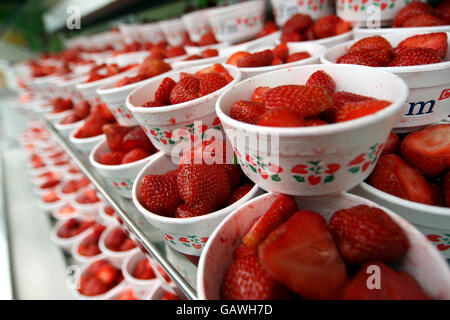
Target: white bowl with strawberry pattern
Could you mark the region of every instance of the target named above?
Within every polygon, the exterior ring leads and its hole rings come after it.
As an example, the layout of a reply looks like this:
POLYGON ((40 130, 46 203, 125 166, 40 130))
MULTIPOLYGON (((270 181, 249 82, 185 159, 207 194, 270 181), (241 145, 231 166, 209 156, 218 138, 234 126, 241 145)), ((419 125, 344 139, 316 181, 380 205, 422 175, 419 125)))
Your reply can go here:
POLYGON ((138 26, 138 31, 140 35, 145 41, 150 42, 154 44, 156 44, 161 41, 165 40, 165 37, 158 23, 145 23, 147 24, 142 24, 138 26))
POLYGON ((334 13, 334 1, 326 0, 310 1, 312 0, 271 0, 272 7, 275 18, 276 23, 279 27, 283 26, 286 21, 293 15, 299 13, 305 14, 310 16, 313 20, 317 20, 324 16, 329 15, 334 13))
MULTIPOLYGON (((287 44, 289 51, 289 55, 296 53, 305 51, 309 53, 311 57, 293 62, 270 66, 258 67, 240 67, 239 69, 242 75, 242 79, 244 80, 253 76, 272 71, 303 65, 318 64, 321 56, 325 53, 327 49, 323 46, 318 44, 312 43, 292 42, 287 44)), ((255 49, 252 50, 251 53, 260 52, 268 49, 272 49, 276 46, 270 46, 272 47, 267 47, 255 49)))
MULTIPOLYGON (((447 49, 445 61, 438 63, 424 65, 397 67, 375 67, 378 69, 393 73, 403 79, 409 87, 409 95, 402 107, 401 117, 399 119, 394 128, 396 132, 409 132, 418 130, 428 125, 438 122, 447 117, 450 111, 450 79, 448 75, 450 67, 450 49, 447 49)), ((328 49, 325 54, 321 57, 321 62, 325 64, 335 63, 339 57, 345 54, 348 50, 357 40, 342 43, 328 49)), ((394 47, 411 35, 401 34, 388 34, 382 36, 394 47)), ((447 32, 448 43, 450 46, 450 32, 447 32)))
POLYGON ((158 23, 160 27, 163 32, 168 43, 172 46, 179 46, 183 44, 184 37, 185 31, 185 27, 181 18, 175 18, 177 19, 164 20, 158 23))
POLYGON ((414 202, 400 198, 377 189, 365 182, 361 182, 358 186, 351 190, 351 193, 361 196, 392 210, 412 224, 427 237, 436 248, 446 259, 450 259, 450 208, 435 206, 414 202))
POLYGON ((179 218, 167 217, 155 214, 146 209, 141 198, 141 186, 143 178, 150 174, 164 174, 179 167, 175 164, 169 156, 162 153, 155 157, 138 175, 132 189, 133 202, 136 207, 144 216, 150 224, 157 228, 165 242, 174 249, 185 254, 199 256, 208 238, 218 224, 237 207, 259 194, 260 191, 256 185, 243 197, 236 202, 224 208, 214 212, 200 216, 188 218, 179 218))
MULTIPOLYGON (((237 67, 228 65, 224 65, 224 67, 233 79, 230 83, 216 91, 202 97, 182 103, 166 106, 147 108, 149 107, 140 107, 145 103, 154 99, 154 94, 165 77, 169 77, 176 81, 179 80, 180 71, 174 71, 166 73, 164 77, 152 79, 144 85, 137 88, 128 95, 126 102, 127 107, 157 149, 169 154, 176 146, 184 144, 196 143, 201 140, 207 140, 218 131, 222 134, 220 122, 214 109, 215 104, 218 98, 226 89, 231 87, 241 80, 241 74, 237 67)), ((203 65, 181 70, 183 72, 194 73, 206 67, 203 65)))
MULTIPOLYGON (((328 198, 325 202, 321 199, 307 199, 300 197, 294 198, 300 210, 309 210, 314 211, 322 215, 328 223, 329 220, 336 211, 360 205, 365 205, 382 209, 403 229, 411 246, 398 262, 398 269, 408 273, 413 276, 422 288, 433 299, 450 299, 450 271, 446 262, 420 232, 408 222, 390 210, 363 198, 346 193, 328 198)), ((199 261, 197 282, 198 298, 204 300, 213 300, 221 298, 220 294, 223 277, 226 270, 231 263, 234 249, 241 243, 241 239, 260 216, 264 214, 276 198, 276 194, 268 193, 255 198, 236 209, 232 214, 225 218, 212 234, 199 261)))
POLYGON ((71 123, 65 124, 61 124, 61 120, 54 124, 55 129, 65 138, 68 138, 70 134, 74 129, 78 129, 79 128, 84 124, 85 120, 81 120, 71 123))
POLYGON ((226 6, 218 7, 211 9, 207 12, 210 26, 218 42, 222 42, 235 43, 240 42, 254 38, 262 29, 264 25, 265 4, 265 0, 252 0, 226 6))
POLYGON ((126 98, 136 88, 146 84, 151 80, 162 79, 166 77, 166 72, 157 76, 123 86, 118 87, 114 87, 115 83, 111 83, 98 89, 97 88, 97 93, 108 108, 121 126, 136 126, 137 122, 131 113, 125 105, 126 98))
POLYGON ((258 75, 245 80, 225 91, 217 101, 216 110, 237 157, 243 171, 253 182, 266 191, 311 197, 331 196, 349 190, 365 179, 372 171, 390 131, 399 118, 401 108, 408 94, 408 89, 403 80, 393 74, 373 68, 351 65, 334 65, 309 65, 283 69, 258 75), (252 93, 257 87, 264 86, 274 87, 291 84, 304 85, 311 74, 321 69, 335 80, 337 91, 347 91, 380 99, 391 101, 391 105, 372 115, 349 121, 314 127, 283 128, 277 127, 267 127, 249 124, 233 119, 229 115, 231 107, 236 100, 251 100, 252 93), (272 151, 265 143, 270 142, 272 151))
POLYGON ((198 10, 190 13, 184 14, 181 18, 186 30, 188 33, 191 40, 195 42, 198 42, 204 34, 211 32, 211 28, 209 24, 207 12, 211 9, 201 9, 203 10, 198 10))
POLYGON ((91 164, 99 173, 116 194, 123 197, 131 199, 132 197, 131 192, 133 184, 137 175, 158 153, 153 154, 143 159, 126 164, 114 165, 106 165, 99 162, 99 156, 101 153, 110 152, 107 141, 102 141, 96 145, 89 155, 89 160, 91 164))

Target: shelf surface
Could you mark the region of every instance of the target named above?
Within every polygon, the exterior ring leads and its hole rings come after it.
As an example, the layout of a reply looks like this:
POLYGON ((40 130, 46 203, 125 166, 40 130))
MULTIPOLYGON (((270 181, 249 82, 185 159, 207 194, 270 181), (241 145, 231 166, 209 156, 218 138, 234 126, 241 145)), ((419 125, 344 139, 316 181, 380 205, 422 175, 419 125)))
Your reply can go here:
POLYGON ((135 207, 131 200, 116 195, 109 186, 105 184, 102 178, 90 164, 88 158, 75 149, 68 140, 61 136, 51 123, 45 119, 41 119, 52 133, 63 149, 68 153, 72 160, 89 179, 102 196, 104 200, 110 204, 122 220, 130 233, 130 235, 150 257, 157 261, 177 286, 178 294, 189 299, 197 300, 196 283, 197 266, 185 256, 170 247, 165 243, 157 229, 151 225, 135 207))

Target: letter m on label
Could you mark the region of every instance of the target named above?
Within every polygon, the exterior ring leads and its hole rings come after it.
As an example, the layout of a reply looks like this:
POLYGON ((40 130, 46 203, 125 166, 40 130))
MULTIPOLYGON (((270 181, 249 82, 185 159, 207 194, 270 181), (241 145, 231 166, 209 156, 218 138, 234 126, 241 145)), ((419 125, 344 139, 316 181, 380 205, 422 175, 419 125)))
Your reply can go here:
POLYGON ((421 115, 425 114, 429 114, 433 112, 433 108, 435 104, 435 100, 429 100, 431 101, 423 102, 424 101, 418 102, 410 102, 409 105, 408 113, 404 114, 407 116, 421 115))

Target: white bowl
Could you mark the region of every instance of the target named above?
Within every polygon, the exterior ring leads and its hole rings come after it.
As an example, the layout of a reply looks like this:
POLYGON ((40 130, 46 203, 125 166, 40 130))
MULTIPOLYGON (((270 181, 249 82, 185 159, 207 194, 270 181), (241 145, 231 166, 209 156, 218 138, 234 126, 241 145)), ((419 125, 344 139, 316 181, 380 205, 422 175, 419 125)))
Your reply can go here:
POLYGON ((63 207, 67 205, 71 205, 73 207, 72 203, 70 201, 65 203, 62 206, 52 211, 51 213, 54 218, 58 220, 67 220, 72 218, 76 218, 79 219, 83 217, 83 214, 74 208, 76 210, 75 211, 71 213, 61 214, 60 211, 63 207))
POLYGON ((351 193, 364 197, 394 211, 416 227, 427 237, 436 248, 446 259, 450 259, 450 248, 448 240, 450 240, 450 208, 440 207, 418 203, 397 197, 377 189, 365 182, 361 182, 358 186, 351 190, 351 193))
POLYGON ((228 43, 226 43, 220 42, 222 43, 217 43, 209 45, 201 46, 196 46, 188 45, 184 46, 184 48, 187 53, 186 57, 183 58, 185 58, 189 56, 190 55, 199 54, 203 51, 207 49, 213 49, 222 50, 230 46, 228 43))
POLYGON ((202 9, 204 10, 199 10, 186 14, 184 14, 181 18, 185 28, 188 33, 191 40, 195 42, 198 42, 204 34, 211 32, 211 28, 209 24, 207 12, 210 10, 208 9, 202 9))
POLYGON ((308 197, 329 196, 349 190, 365 179, 373 169, 382 147, 399 116, 400 110, 409 91, 403 80, 387 72, 363 66, 332 64, 334 65, 309 65, 283 69, 258 75, 245 80, 225 91, 217 101, 216 110, 228 138, 232 144, 241 167, 246 175, 261 188, 268 191, 308 197), (229 115, 232 104, 238 100, 250 100, 254 89, 261 86, 273 87, 290 84, 305 84, 310 75, 318 70, 322 70, 332 77, 336 83, 337 91, 348 91, 390 101, 391 105, 370 116, 344 122, 314 127, 284 128, 259 126, 245 123, 232 119, 229 115), (362 162, 368 162, 363 167, 362 162), (267 143, 271 145, 270 151, 267 143))
MULTIPOLYGON (((94 232, 94 229, 92 228, 90 233, 88 233, 81 238, 77 240, 77 241, 72 247, 71 252, 70 252, 72 257, 75 261, 78 264, 82 265, 91 261, 104 254, 100 252, 99 254, 92 256, 87 256, 81 255, 78 251, 79 245, 88 237, 94 232)), ((106 231, 105 229, 103 232, 106 231)))
POLYGON ((334 13, 334 1, 313 1, 285 0, 271 0, 274 15, 276 24, 280 27, 284 25, 287 20, 293 15, 299 13, 305 14, 310 16, 313 20, 317 20, 324 16, 329 15, 334 13))
POLYGON ((110 262, 110 260, 104 255, 102 254, 91 260, 90 260, 81 267, 81 272, 75 276, 75 282, 72 287, 72 292, 76 299, 81 300, 108 300, 124 289, 127 285, 126 281, 122 280, 119 284, 102 294, 94 296, 87 296, 80 293, 77 289, 77 284, 79 284, 80 278, 82 274, 86 271, 89 266, 95 262, 103 259, 110 262))
POLYGON ((42 210, 47 213, 51 213, 52 211, 56 210, 64 205, 64 200, 60 199, 56 201, 52 202, 44 202, 40 196, 36 203, 38 207, 42 210))
POLYGON ((155 44, 159 43, 161 41, 165 40, 165 37, 158 23, 149 23, 147 24, 143 24, 138 26, 138 31, 140 35, 144 40, 145 41, 155 44))
MULTIPOLYGON (((450 86, 449 70, 450 66, 450 50, 447 50, 446 61, 439 63, 423 65, 400 67, 377 67, 376 69, 383 70, 395 74, 404 80, 409 88, 409 95, 402 107, 401 117, 395 126, 395 132, 409 132, 418 130, 428 125, 438 122, 447 117, 450 111, 450 99, 442 99, 444 93, 450 86)), ((353 40, 328 49, 326 53, 321 57, 321 62, 325 64, 335 63, 339 57, 346 53, 357 40, 353 40)), ((409 36, 401 34, 382 35, 394 47, 409 36)), ((450 33, 447 33, 448 39, 450 45, 450 33)))
POLYGON ((158 23, 163 32, 168 43, 172 46, 179 46, 183 44, 185 30, 183 22, 180 18, 175 19, 165 20, 164 20, 158 23))
POLYGON ((261 191, 255 185, 246 195, 236 202, 217 211, 197 217, 187 218, 179 218, 167 217, 155 214, 147 210, 141 203, 141 182, 146 175, 153 174, 163 174, 176 169, 178 166, 172 162, 170 156, 161 153, 148 164, 143 169, 138 175, 134 184, 132 192, 133 202, 137 209, 142 213, 149 223, 156 227, 161 234, 166 243, 178 251, 190 255, 199 256, 208 238, 214 229, 220 222, 225 217, 236 208, 243 203, 256 196, 261 191))
POLYGON ((272 46, 273 48, 279 40, 281 35, 281 31, 277 31, 267 35, 251 40, 241 43, 224 47, 219 50, 221 56, 227 56, 227 57, 236 52, 241 51, 255 50, 259 48, 272 46))
POLYGON ((101 251, 108 259, 113 265, 120 269, 122 266, 122 264, 126 258, 140 251, 139 247, 136 244, 136 247, 132 249, 124 251, 114 251, 106 247, 105 243, 105 239, 111 232, 113 230, 117 228, 122 228, 117 222, 116 224, 112 224, 108 226, 106 230, 101 234, 99 241, 99 247, 101 251))
MULTIPOLYGON (((326 38, 314 40, 306 41, 301 41, 301 43, 313 43, 322 45, 328 48, 332 47, 340 43, 342 43, 350 40, 353 39, 353 30, 350 30, 350 31, 334 36, 326 38)), ((295 43, 297 42, 292 42, 295 43)))
MULTIPOLYGON (((242 81, 253 76, 272 71, 303 65, 318 64, 321 56, 325 53, 326 49, 324 46, 318 44, 310 43, 292 42, 287 44, 290 55, 294 53, 305 51, 310 53, 311 57, 293 62, 270 66, 260 67, 243 67, 239 68, 242 75, 242 81)), ((276 46, 271 46, 273 47, 260 48, 252 50, 251 53, 258 52, 268 49, 272 49, 276 46)))
MULTIPOLYGON (((235 66, 224 65, 225 69, 234 79, 224 87, 214 92, 197 99, 174 105, 152 108, 140 107, 146 102, 153 99, 156 91, 163 79, 154 79, 146 84, 137 88, 129 94, 126 101, 126 105, 137 121, 142 127, 156 148, 166 153, 170 153, 174 147, 180 145, 184 142, 183 138, 191 137, 191 139, 208 139, 206 136, 212 135, 221 130, 221 127, 214 109, 214 106, 217 99, 226 89, 231 87, 239 81, 241 77, 240 71, 235 66)), ((178 82, 180 71, 174 71, 165 75, 178 82)), ((206 66, 196 66, 191 68, 182 70, 184 72, 194 73, 202 69, 206 66)))
POLYGON ((254 38, 262 29, 264 25, 265 1, 263 0, 252 0, 217 8, 211 9, 207 12, 209 21, 209 23, 218 42, 222 42, 235 43, 254 38))
POLYGON ((400 28, 370 28, 356 27, 353 29, 354 35, 354 39, 357 40, 368 37, 379 35, 383 36, 388 35, 396 34, 397 35, 403 35, 405 38, 411 36, 418 34, 426 33, 445 32, 450 32, 450 26, 448 25, 446 26, 420 27, 400 28))
MULTIPOLYGON (((447 264, 444 260, 422 234, 405 220, 391 211, 363 198, 344 193, 326 200, 319 200, 305 199, 298 197, 294 198, 300 210, 311 210, 320 213, 328 222, 332 215, 338 210, 362 204, 382 209, 403 229, 410 242, 410 247, 399 262, 399 269, 408 273, 414 277, 426 293, 431 297, 437 299, 450 299, 450 272, 447 264)), ((241 206, 230 215, 216 228, 206 246, 204 254, 200 257, 197 281, 198 298, 203 300, 220 299, 220 290, 224 273, 232 261, 233 250, 240 244, 242 238, 257 218, 262 215, 276 198, 275 194, 264 194, 241 206)))
POLYGON ((68 138, 71 132, 79 128, 84 125, 85 120, 80 120, 78 121, 73 123, 65 124, 61 124, 60 121, 59 121, 54 124, 55 129, 65 138, 68 138))
POLYGON ((69 140, 75 147, 77 149, 85 156, 88 157, 93 148, 101 141, 107 140, 105 134, 101 134, 93 137, 83 138, 77 138, 76 139, 75 134, 79 129, 79 127, 77 127, 72 130, 69 135, 69 140))
POLYGON ((67 253, 70 253, 74 244, 91 232, 93 227, 92 226, 88 228, 80 233, 72 237, 68 238, 63 238, 59 237, 57 233, 59 228, 64 224, 68 222, 67 221, 66 219, 64 220, 58 221, 53 227, 50 234, 51 241, 67 253))
POLYGON ((119 30, 125 43, 129 44, 135 42, 141 42, 144 40, 139 32, 139 29, 140 25, 138 24, 128 24, 122 23, 118 25, 119 30))
POLYGON ((103 225, 108 226, 112 224, 117 224, 118 221, 116 217, 116 213, 115 212, 113 216, 111 216, 105 213, 105 209, 108 204, 104 202, 100 208, 98 209, 98 213, 97 215, 100 221, 103 225))
POLYGON ((122 265, 122 273, 125 279, 135 293, 138 298, 142 299, 146 297, 150 293, 154 286, 158 285, 159 281, 156 277, 151 279, 146 280, 140 279, 135 278, 132 274, 136 265, 140 260, 144 259, 148 259, 146 255, 142 251, 138 251, 132 255, 128 256, 124 261, 122 265))
MULTIPOLYGON (((173 69, 177 70, 191 67, 201 65, 205 65, 203 66, 219 63, 224 63, 226 59, 225 57, 219 55, 213 57, 196 59, 194 60, 182 60, 174 62, 172 64, 173 69)), ((180 70, 183 71, 185 70, 180 70)))
POLYGON ((61 120, 73 112, 71 109, 68 110, 56 113, 52 112, 50 113, 46 113, 44 116, 45 119, 49 121, 53 125, 61 120))
POLYGON ((110 150, 106 141, 102 141, 93 149, 89 157, 89 160, 91 164, 104 178, 108 185, 120 196, 131 199, 132 197, 131 192, 133 184, 137 175, 158 153, 149 156, 143 159, 130 163, 118 165, 105 165, 98 162, 99 154, 103 152, 109 152, 110 150))
POLYGON ((83 214, 83 216, 88 217, 93 219, 97 219, 98 209, 102 206, 102 202, 101 197, 97 191, 97 196, 99 199, 99 201, 92 203, 80 203, 76 201, 76 198, 82 194, 84 192, 88 190, 93 189, 93 187, 89 185, 81 190, 79 194, 73 199, 72 203, 76 210, 77 210, 83 214))

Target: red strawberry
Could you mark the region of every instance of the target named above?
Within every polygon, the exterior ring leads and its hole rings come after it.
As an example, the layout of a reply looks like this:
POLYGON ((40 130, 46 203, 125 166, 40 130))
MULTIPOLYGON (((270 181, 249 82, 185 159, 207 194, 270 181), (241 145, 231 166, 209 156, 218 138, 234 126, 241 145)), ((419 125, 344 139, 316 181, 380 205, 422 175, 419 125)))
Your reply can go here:
POLYGON ((264 25, 262 30, 258 33, 257 38, 259 38, 267 35, 277 31, 278 29, 274 21, 267 21, 264 25))
POLYGON ((198 45, 201 46, 211 45, 217 43, 217 41, 213 33, 212 32, 208 32, 208 33, 203 34, 199 41, 198 40, 198 45))
POLYGON ((258 249, 249 247, 243 244, 240 244, 233 252, 233 260, 235 260, 249 256, 254 256, 257 254, 257 250, 258 249))
POLYGON ((429 4, 417 1, 413 1, 405 7, 400 10, 396 15, 394 18, 392 26, 395 27, 403 27, 404 22, 410 18, 417 16, 424 13, 431 14, 432 14, 434 10, 433 9, 429 4))
POLYGON ((71 113, 65 117, 59 122, 61 125, 66 124, 68 124, 76 122, 80 120, 75 114, 75 113, 71 112, 73 113, 71 113))
POLYGON ((335 35, 335 33, 336 27, 340 19, 340 18, 333 14, 322 17, 315 22, 313 31, 316 38, 319 39, 330 37, 335 35))
MULTIPOLYGON (((224 163, 222 166, 223 166, 228 175, 231 189, 234 189, 241 181, 243 174, 239 164, 228 164, 224 163)), ((210 151, 208 147, 205 147, 206 151, 210 151)), ((226 155, 226 153, 225 155, 226 150, 224 150, 224 159, 226 155)), ((224 142, 224 148, 226 148, 226 144, 224 142)))
POLYGON ((222 165, 214 164, 194 164, 190 165, 184 165, 179 172, 177 182, 179 193, 184 202, 192 207, 196 206, 196 210, 199 210, 199 213, 203 214, 215 211, 225 204, 228 200, 230 196, 230 184, 228 174, 222 165))
POLYGON ((132 274, 136 279, 147 280, 155 278, 155 275, 152 267, 150 262, 151 261, 146 258, 144 258, 137 262, 133 270, 132 274))
POLYGON ((324 112, 320 113, 320 117, 321 117, 327 121, 332 123, 336 121, 336 116, 339 109, 345 104, 352 102, 356 102, 370 100, 374 98, 368 97, 349 92, 343 91, 339 91, 331 95, 332 100, 333 102, 333 106, 324 112))
POLYGON ((384 147, 382 153, 383 154, 395 153, 399 150, 400 144, 400 139, 398 135, 393 132, 391 132, 388 137, 384 145, 384 147))
POLYGON ((445 206, 450 208, 450 171, 448 171, 444 176, 442 182, 442 190, 445 206))
POLYGON ((450 168, 450 124, 440 124, 436 125, 430 126, 422 130, 411 133, 405 137, 401 145, 401 153, 406 162, 418 169, 426 175, 432 177, 441 175, 450 168))
POLYGON ((127 151, 129 151, 136 148, 142 148, 147 150, 152 153, 156 152, 156 150, 143 130, 142 127, 138 126, 133 129, 126 134, 123 139, 121 145, 122 150, 127 151))
POLYGON ((272 232, 268 236, 258 249, 258 255, 262 265, 269 275, 305 299, 336 299, 347 282, 346 268, 340 256, 324 218, 320 214, 310 211, 303 210, 294 214, 284 223, 272 232))
POLYGON ((213 49, 209 48, 202 51, 200 55, 201 55, 202 58, 207 58, 214 57, 219 55, 219 53, 217 49, 213 49))
POLYGON ((216 91, 225 86, 229 83, 228 82, 221 74, 217 73, 206 73, 204 74, 199 74, 198 78, 200 82, 199 87, 199 96, 203 96, 216 91))
POLYGON ((322 87, 326 90, 329 95, 331 95, 335 92, 336 86, 336 85, 334 81, 328 74, 321 70, 314 72, 308 79, 306 83, 307 87, 313 85, 322 87))
POLYGON ((287 57, 286 62, 287 63, 289 63, 305 59, 309 58, 312 56, 307 52, 303 51, 301 52, 297 52, 292 54, 287 57))
POLYGON ((265 104, 267 109, 277 109, 290 110, 296 112, 304 118, 309 117, 317 116, 319 113, 328 109, 332 106, 332 101, 326 90, 321 87, 314 86, 292 85, 282 85, 268 90, 264 95, 265 104))
POLYGON ((132 130, 132 127, 126 127, 115 124, 105 124, 102 129, 104 134, 106 135, 106 139, 108 146, 111 151, 120 151, 121 147, 122 141, 126 134, 132 130))
POLYGON ((103 153, 99 155, 99 161, 101 164, 108 165, 117 165, 121 164, 122 160, 126 153, 127 152, 121 151, 113 151, 111 152, 103 153))
POLYGON ((432 49, 422 48, 412 48, 407 50, 403 50, 398 54, 394 58, 389 64, 388 66, 392 67, 405 66, 424 65, 429 64, 438 63, 443 60, 437 56, 437 51, 432 49))
POLYGON ((430 182, 430 186, 432 187, 433 195, 433 202, 435 206, 444 206, 443 191, 441 187, 441 183, 440 183, 437 181, 433 182, 430 182))
POLYGON ((145 207, 151 212, 156 214, 170 217, 173 216, 176 209, 182 202, 182 200, 179 194, 177 184, 177 175, 173 173, 169 173, 164 175, 148 175, 144 177, 141 187, 141 196, 145 207))
POLYGON ((299 42, 304 40, 304 38, 301 33, 295 32, 283 32, 280 40, 283 42, 299 42))
POLYGON ((282 59, 281 61, 281 59, 277 57, 273 59, 271 65, 280 65, 284 63, 282 59))
POLYGON ((279 58, 283 61, 285 61, 289 55, 289 50, 286 42, 282 42, 279 44, 272 50, 274 58, 279 58))
POLYGON ((166 57, 169 58, 179 56, 186 54, 186 52, 182 46, 177 46, 179 47, 171 47, 167 50, 166 51, 166 57))
POLYGON ((224 77, 228 82, 231 82, 233 79, 227 71, 225 67, 220 64, 215 64, 211 66, 210 66, 196 72, 195 75, 195 76, 199 76, 200 74, 207 73, 212 73, 210 72, 218 73, 224 77))
POLYGON ((108 263, 109 264, 105 264, 97 271, 96 276, 99 279, 106 285, 109 286, 115 282, 119 276, 120 272, 117 268, 108 263))
POLYGON ((392 58, 392 51, 389 49, 383 49, 385 50, 380 50, 366 51, 366 53, 372 57, 376 61, 379 66, 386 66, 391 62, 392 58))
POLYGON ((87 138, 97 136, 103 133, 102 129, 103 125, 107 124, 109 121, 97 113, 98 114, 93 114, 91 113, 86 119, 85 123, 84 124, 81 128, 79 128, 75 134, 76 139, 77 138, 87 138))
POLYGON ((437 33, 430 33, 412 36, 404 40, 397 45, 397 48, 404 48, 402 47, 411 48, 426 48, 435 50, 438 52, 437 56, 442 59, 444 59, 447 51, 448 45, 447 38, 447 34, 443 32, 437 33))
POLYGON ((354 277, 350 281, 343 291, 341 298, 344 300, 429 300, 429 298, 414 278, 407 273, 393 270, 388 266, 381 262, 371 262, 364 265, 354 277), (369 267, 377 266, 380 271, 378 279, 380 280, 379 288, 368 288, 369 278, 374 274, 369 267))
POLYGON ((173 88, 176 84, 176 82, 172 79, 168 77, 167 77, 162 80, 162 81, 155 93, 155 102, 159 104, 160 105, 169 105, 170 103, 170 95, 173 88))
POLYGON ((360 265, 366 262, 379 260, 385 263, 390 263, 396 260, 404 254, 409 247, 409 241, 401 227, 387 214, 381 209, 364 205, 359 205, 354 207, 337 211, 331 218, 329 223, 329 227, 344 260, 351 265, 360 265))
POLYGON ((304 119, 305 126, 319 126, 328 124, 329 123, 325 121, 320 118, 316 117, 312 117, 314 118, 310 118, 304 119))
POLYGON ((200 81, 195 77, 187 77, 180 79, 176 85, 173 88, 171 92, 170 99, 171 104, 176 104, 181 103, 192 100, 198 98, 199 89, 200 85, 200 81))
POLYGON ((428 14, 420 14, 422 15, 415 16, 408 19, 404 22, 403 27, 420 27, 433 26, 437 26, 446 25, 446 24, 445 20, 441 19, 441 18, 434 15, 428 14))
POLYGON ((74 110, 74 112, 78 119, 84 119, 89 115, 91 107, 88 101, 84 100, 81 100, 76 103, 75 104, 73 108, 74 110))
POLYGON ((341 64, 353 64, 370 66, 375 67, 380 66, 377 60, 369 54, 365 52, 361 51, 357 51, 359 52, 347 53, 343 55, 337 59, 336 63, 341 64))
POLYGON ((89 296, 94 296, 99 295, 108 291, 108 287, 98 278, 97 277, 89 276, 82 275, 80 279, 80 285, 79 292, 84 295, 89 296))
POLYGON ((131 163, 148 157, 152 154, 151 152, 145 149, 141 148, 136 148, 127 152, 124 156, 121 162, 121 164, 131 163))
POLYGON ((370 37, 364 38, 356 42, 348 49, 348 53, 362 51, 385 50, 386 49, 390 50, 392 47, 390 43, 384 37, 380 36, 374 36, 370 37))
POLYGON ((298 13, 293 15, 292 15, 285 23, 282 28, 282 30, 283 34, 289 32, 296 32, 300 33, 304 31, 314 23, 310 16, 305 14, 298 13))
POLYGON ((141 74, 145 74, 150 78, 158 75, 168 71, 172 69, 170 65, 162 60, 151 58, 153 57, 147 57, 141 64, 138 73, 141 74))
POLYGON ((232 204, 236 202, 246 195, 254 186, 252 183, 245 183, 232 191, 228 204, 232 204))
POLYGON ((369 177, 368 182, 374 187, 380 190, 395 196, 412 201, 427 204, 433 204, 433 192, 430 185, 421 172, 416 169, 411 167, 398 156, 394 154, 387 154, 381 156, 377 164, 369 177))
POLYGON ((368 101, 363 101, 351 103, 346 104, 339 109, 336 116, 336 122, 340 122, 352 120, 366 116, 377 112, 387 107, 391 104, 389 101, 379 100, 366 100, 368 101))
POLYGON ((136 296, 134 292, 131 289, 121 293, 120 294, 117 298, 117 300, 139 300, 136 296))
MULTIPOLYGON (((157 101, 149 101, 145 102, 142 106, 143 107, 147 107, 151 108, 152 107, 156 107, 163 106, 163 104, 157 101)), ((170 103, 171 102, 167 103, 170 104, 170 103)))
POLYGON ((184 61, 189 61, 201 59, 203 58, 202 56, 195 54, 194 55, 190 55, 183 60, 184 61))
POLYGON ((226 63, 229 64, 237 66, 237 61, 241 58, 250 55, 250 53, 249 52, 239 51, 230 56, 226 63))
POLYGON ((351 30, 352 30, 352 26, 350 22, 345 21, 341 19, 340 18, 335 27, 334 34, 337 35, 347 32, 351 30))
POLYGON ((195 217, 201 215, 201 214, 194 209, 192 208, 188 205, 183 203, 176 208, 175 213, 175 218, 186 218, 195 217))
POLYGON ((276 109, 271 109, 265 111, 259 118, 256 124, 261 126, 282 127, 301 127, 305 125, 304 121, 296 112, 288 110, 276 109))
POLYGON ((222 283, 221 294, 221 298, 225 300, 264 300, 285 299, 290 297, 289 291, 270 277, 262 267, 258 259, 255 255, 251 255, 239 259, 232 262, 225 273, 222 283))
POLYGON ((271 63, 273 59, 273 53, 271 50, 267 49, 267 50, 262 51, 251 54, 243 57, 238 60, 237 61, 237 66, 241 68, 244 67, 258 67, 267 66, 271 65, 271 63))
POLYGON ((288 219, 298 210, 297 205, 292 198, 281 193, 272 203, 266 212, 262 215, 258 219, 247 232, 242 239, 242 242, 249 247, 257 247, 266 238, 268 234, 274 230, 288 219))
POLYGON ((265 106, 263 103, 250 101, 239 100, 239 101, 234 102, 231 108, 230 113, 230 117, 236 120, 241 121, 246 123, 255 124, 260 116, 265 112, 265 106))
POLYGON ((267 90, 271 88, 269 87, 257 87, 254 91, 252 95, 252 101, 255 102, 264 103, 264 95, 267 90))

